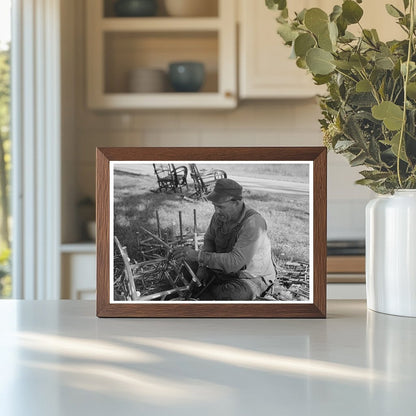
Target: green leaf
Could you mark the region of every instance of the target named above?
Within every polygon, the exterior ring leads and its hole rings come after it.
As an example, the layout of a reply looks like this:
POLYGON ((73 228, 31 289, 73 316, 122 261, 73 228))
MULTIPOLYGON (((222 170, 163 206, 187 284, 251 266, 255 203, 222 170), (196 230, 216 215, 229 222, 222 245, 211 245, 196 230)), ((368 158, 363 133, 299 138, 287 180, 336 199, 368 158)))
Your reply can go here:
POLYGON ((295 40, 294 44, 294 48, 295 52, 298 57, 305 57, 309 49, 313 48, 316 44, 316 42, 313 36, 309 33, 301 33, 295 40))
POLYGON ((326 30, 327 30, 327 25, 329 20, 327 15, 322 9, 318 8, 312 8, 307 10, 305 14, 304 23, 309 30, 316 35, 318 35, 326 30))
POLYGON ((283 16, 282 15, 282 14, 276 18, 276 21, 280 24, 288 24, 288 19, 283 16))
POLYGON ((292 29, 292 27, 288 24, 280 24, 277 31, 278 33, 286 43, 290 44, 290 42, 294 41, 298 35, 298 32, 292 29))
POLYGON ((315 74, 313 77, 313 79, 315 83, 315 85, 321 85, 329 83, 331 80, 331 76, 329 75, 323 75, 315 74))
POLYGON ((395 62, 394 62, 392 57, 389 57, 383 56, 380 54, 376 57, 375 62, 375 64, 378 68, 386 70, 393 70, 394 68, 395 62))
POLYGON ((285 0, 265 0, 265 3, 268 8, 272 10, 281 10, 285 9, 287 5, 287 1, 285 0))
POLYGON ((373 85, 377 85, 381 82, 382 82, 384 78, 386 75, 386 71, 376 67, 375 66, 370 75, 370 81, 371 81, 373 85))
POLYGON ((302 11, 296 14, 296 18, 299 22, 303 23, 304 21, 305 15, 307 11, 307 10, 305 7, 302 11))
POLYGON ((394 131, 401 129, 403 115, 403 111, 400 106, 397 105, 390 101, 384 101, 379 104, 372 107, 372 114, 375 119, 383 121, 383 122, 387 129, 394 131))
POLYGON ((379 38, 378 34, 376 29, 371 29, 371 31, 373 38, 376 42, 379 42, 380 41, 379 38))
POLYGON ((335 69, 335 65, 332 63, 333 59, 333 55, 329 52, 319 48, 313 48, 308 51, 306 55, 306 62, 310 71, 315 75, 316 74, 325 75, 331 73, 335 69))
MULTIPOLYGON (((404 76, 406 75, 406 62, 402 62, 400 67, 400 71, 403 77, 404 76)), ((409 62, 409 73, 411 73, 416 70, 416 65, 413 61, 409 62)))
POLYGON ((402 17, 405 15, 398 9, 394 6, 390 4, 386 4, 385 7, 388 13, 392 16, 397 18, 402 17))
POLYGON ((333 60, 332 63, 338 68, 342 70, 348 70, 352 69, 352 66, 350 62, 342 60, 333 60))
POLYGON ((354 145, 354 142, 349 140, 338 140, 334 146, 334 151, 337 152, 343 152, 347 150, 352 146, 354 145))
POLYGON ((353 54, 355 55, 352 55, 349 61, 353 67, 359 70, 362 70, 368 63, 366 59, 362 56, 358 54, 353 54))
MULTIPOLYGON (((338 41, 342 43, 349 43, 357 38, 356 37, 356 36, 350 32, 349 31, 345 31, 344 35, 338 38, 338 41)), ((339 31, 339 27, 337 25, 337 27, 339 31)))
MULTIPOLYGON (((393 153, 397 158, 399 153, 400 136, 400 132, 397 133, 397 134, 393 136, 392 140, 390 142, 384 143, 391 146, 391 149, 393 153)), ((408 158, 406 154, 405 146, 405 142, 403 139, 402 144, 402 145, 400 149, 400 154, 399 158, 405 162, 409 162, 408 158)))
POLYGON ((363 10, 355 1, 349 0, 345 0, 342 6, 343 11, 342 15, 349 24, 353 24, 359 22, 363 14, 363 10))
POLYGON ((287 1, 285 0, 280 0, 280 1, 278 0, 278 9, 280 10, 284 10, 287 6, 287 1))
POLYGON ((379 88, 378 91, 379 94, 383 101, 384 100, 386 99, 385 89, 386 85, 386 80, 387 79, 383 78, 379 88))
POLYGON ((363 152, 362 151, 359 155, 354 158, 350 160, 350 165, 351 167, 355 167, 361 165, 366 161, 367 157, 367 155, 363 152))
POLYGON ((329 30, 328 26, 327 29, 319 34, 318 37, 318 44, 320 48, 325 50, 329 52, 333 52, 334 50, 334 45, 331 39, 329 31, 329 30))
POLYGON ((409 0, 403 0, 403 2, 405 10, 409 7, 409 0))
POLYGON ((416 141, 416 109, 413 109, 408 112, 411 114, 408 114, 407 121, 408 130, 411 138, 415 141, 416 141))
POLYGON ((362 122, 361 118, 356 115, 351 115, 346 121, 344 128, 344 133, 348 139, 352 140, 356 144, 357 144, 360 149, 366 148, 366 140, 363 131, 361 127, 362 122))
POLYGON ((332 13, 329 16, 331 22, 335 22, 342 14, 342 7, 338 5, 334 5, 332 13))
POLYGON ((392 74, 394 79, 396 80, 401 77, 401 64, 399 60, 398 60, 395 65, 392 74))
POLYGON ((371 31, 366 29, 363 29, 362 33, 363 33, 364 40, 371 45, 373 45, 375 42, 373 35, 371 31))
POLYGON ((411 82, 407 84, 407 97, 411 99, 416 100, 416 82, 411 82))
POLYGON ((297 68, 298 67, 302 69, 308 69, 305 58, 303 57, 298 57, 296 61, 297 68))
POLYGON ((336 24, 337 23, 331 22, 328 24, 329 34, 330 38, 333 45, 336 46, 338 35, 338 28, 336 24))
POLYGON ((374 170, 370 170, 368 171, 364 171, 358 172, 367 179, 377 180, 384 179, 390 176, 392 174, 389 172, 381 172, 374 170))
POLYGON ((342 16, 339 16, 336 22, 338 29, 339 33, 341 37, 345 35, 347 27, 348 27, 348 23, 345 18, 341 15, 342 16))
POLYGON ((370 108, 377 104, 377 103, 372 93, 366 92, 368 93, 354 93, 356 92, 349 94, 348 100, 348 104, 352 106, 361 107, 370 107, 370 108))
POLYGON ((378 141, 374 136, 371 136, 370 139, 369 147, 369 151, 370 155, 373 160, 374 164, 377 166, 379 166, 381 161, 381 157, 380 150, 379 146, 378 141))
POLYGON ((363 79, 356 84, 356 91, 359 92, 371 92, 372 88, 371 89, 371 84, 368 80, 364 79, 363 79))

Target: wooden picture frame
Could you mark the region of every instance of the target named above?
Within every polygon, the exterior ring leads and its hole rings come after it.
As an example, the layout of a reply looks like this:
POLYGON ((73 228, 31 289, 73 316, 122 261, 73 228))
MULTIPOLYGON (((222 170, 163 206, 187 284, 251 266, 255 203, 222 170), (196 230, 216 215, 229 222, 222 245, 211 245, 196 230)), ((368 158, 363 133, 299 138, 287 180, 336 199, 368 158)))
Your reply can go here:
MULTIPOLYGON (((183 148, 137 148, 97 148, 96 154, 97 248, 97 317, 146 317, 275 318, 326 318, 326 257, 327 169, 327 150, 323 147, 295 147, 183 148), (266 172, 287 168, 288 172, 301 170, 307 172, 301 189, 308 189, 306 202, 308 209, 306 214, 308 230, 303 234, 307 235, 308 250, 307 274, 302 274, 304 281, 308 283, 309 292, 303 297, 297 294, 297 301, 287 301, 282 298, 286 286, 278 286, 282 290, 270 300, 259 299, 248 301, 193 301, 157 300, 150 300, 149 296, 138 297, 137 280, 124 270, 124 277, 116 276, 114 254, 115 247, 125 251, 126 256, 122 256, 123 261, 131 262, 129 248, 123 249, 123 241, 116 247, 114 231, 119 208, 115 208, 114 188, 121 189, 119 183, 126 184, 125 180, 119 181, 119 168, 124 166, 149 170, 151 165, 178 162, 186 166, 205 164, 219 165, 223 164, 233 171, 247 167, 247 172, 260 166, 264 167, 264 174, 254 173, 260 177, 267 177, 269 182, 275 180, 275 176, 266 172), (127 290, 121 292, 118 286, 121 278, 127 290), (120 293, 126 296, 120 300, 120 293), (114 176, 118 179, 116 186, 114 176)), ((151 195, 150 190, 160 198, 164 192, 171 198, 188 198, 186 192, 181 190, 164 188, 164 184, 158 183, 155 172, 137 176, 138 189, 145 188, 142 181, 147 180, 146 195, 151 195), (149 189, 149 180, 154 180, 154 189, 149 189)), ((288 194, 280 193, 279 199, 290 201, 296 207, 297 201, 289 189, 288 194)), ((278 224, 284 213, 279 211, 279 217, 272 212, 272 223, 278 224)), ((293 264, 293 259, 289 257, 284 265, 293 264)), ((259 192, 267 192, 266 188, 261 184, 259 192)), ((285 221, 292 227, 291 217, 285 221)), ((197 186, 195 181, 191 190, 195 191, 197 186)), ((291 181, 287 181, 288 187, 294 186, 291 181)), ((188 201, 189 207, 193 206, 193 201, 188 201)), ((130 181, 135 184, 136 179, 132 177, 130 181)), ((198 247, 196 236, 194 248, 198 247)), ((256 195, 248 188, 247 192, 256 195)), ((288 294, 295 296, 293 290, 288 294)), ((153 235, 158 234, 153 229, 153 235)), ((291 247, 295 252, 297 247, 291 247)))

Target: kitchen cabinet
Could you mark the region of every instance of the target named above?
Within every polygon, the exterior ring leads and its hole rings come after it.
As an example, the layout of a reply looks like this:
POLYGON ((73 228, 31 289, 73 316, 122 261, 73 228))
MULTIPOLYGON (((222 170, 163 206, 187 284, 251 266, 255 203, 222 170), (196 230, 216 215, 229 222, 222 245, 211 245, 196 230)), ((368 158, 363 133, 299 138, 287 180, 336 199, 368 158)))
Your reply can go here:
MULTIPOLYGON (((323 88, 314 85, 310 74, 296 66, 295 61, 289 58, 292 50, 284 45, 277 33, 277 24, 275 20, 278 12, 267 9, 263 1, 239 0, 239 94, 242 99, 256 98, 267 99, 277 99, 304 98, 312 97, 323 92, 323 88)), ((328 3, 328 0, 298 0, 296 4, 296 10, 313 7, 321 7, 325 8, 323 3, 328 3)))
MULTIPOLYGON (((277 99, 306 98, 325 93, 325 87, 314 85, 311 75, 296 66, 295 60, 289 58, 292 50, 284 44, 277 32, 277 25, 275 18, 279 12, 268 10, 263 1, 239 0, 239 94, 241 99, 277 99)), ((361 23, 364 27, 377 29, 381 40, 385 41, 394 38, 403 38, 403 33, 392 17, 388 15, 383 4, 376 0, 367 0, 360 5, 364 10, 364 15, 361 23)), ((342 4, 342 1, 326 0, 299 0, 288 5, 290 11, 299 11, 305 8, 319 7, 329 13, 332 9, 334 4, 342 4)), ((389 3, 396 5, 399 9, 403 8, 402 0, 394 0, 389 3)), ((356 33, 361 29, 356 25, 351 25, 348 30, 356 33)))
POLYGON ((89 109, 123 109, 194 108, 233 108, 237 105, 236 30, 236 6, 234 1, 226 0, 206 0, 217 3, 217 16, 197 17, 171 17, 163 14, 152 17, 115 17, 112 11, 111 2, 103 0, 88 0, 86 25, 87 35, 87 101, 89 109), (168 70, 169 63, 179 61, 198 61, 204 64, 206 73, 205 82, 200 92, 180 93, 167 89, 162 92, 146 93, 129 92, 127 79, 130 71, 142 68, 168 70))
POLYGON ((61 294, 61 298, 65 299, 80 300, 95 300, 96 296, 96 266, 95 243, 78 243, 76 244, 63 244, 61 247, 61 265, 62 271, 61 294))

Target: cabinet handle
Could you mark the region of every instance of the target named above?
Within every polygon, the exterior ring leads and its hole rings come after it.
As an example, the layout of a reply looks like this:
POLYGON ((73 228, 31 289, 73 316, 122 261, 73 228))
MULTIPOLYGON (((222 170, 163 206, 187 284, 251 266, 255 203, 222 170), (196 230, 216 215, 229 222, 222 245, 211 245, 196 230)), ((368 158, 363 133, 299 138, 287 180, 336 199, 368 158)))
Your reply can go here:
POLYGON ((225 95, 226 98, 232 98, 234 97, 234 93, 231 91, 225 91, 224 95, 225 95))

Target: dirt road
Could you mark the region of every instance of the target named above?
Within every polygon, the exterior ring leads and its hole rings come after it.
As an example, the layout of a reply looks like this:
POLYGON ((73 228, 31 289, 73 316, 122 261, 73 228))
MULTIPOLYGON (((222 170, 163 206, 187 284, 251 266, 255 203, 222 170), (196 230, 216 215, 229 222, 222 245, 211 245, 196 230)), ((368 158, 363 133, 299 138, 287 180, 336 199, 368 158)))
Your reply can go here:
MULTIPOLYGON (((309 194, 309 184, 307 183, 293 182, 289 180, 279 180, 271 178, 267 179, 263 178, 248 177, 242 176, 232 176, 230 177, 240 183, 243 187, 243 189, 254 191, 259 191, 273 193, 307 195, 309 194)), ((134 174, 143 175, 154 176, 153 168, 152 165, 146 164, 123 164, 115 166, 117 170, 134 174)), ((155 186, 157 186, 156 179, 155 181, 155 186)), ((187 181, 190 183, 191 179, 187 181)))

